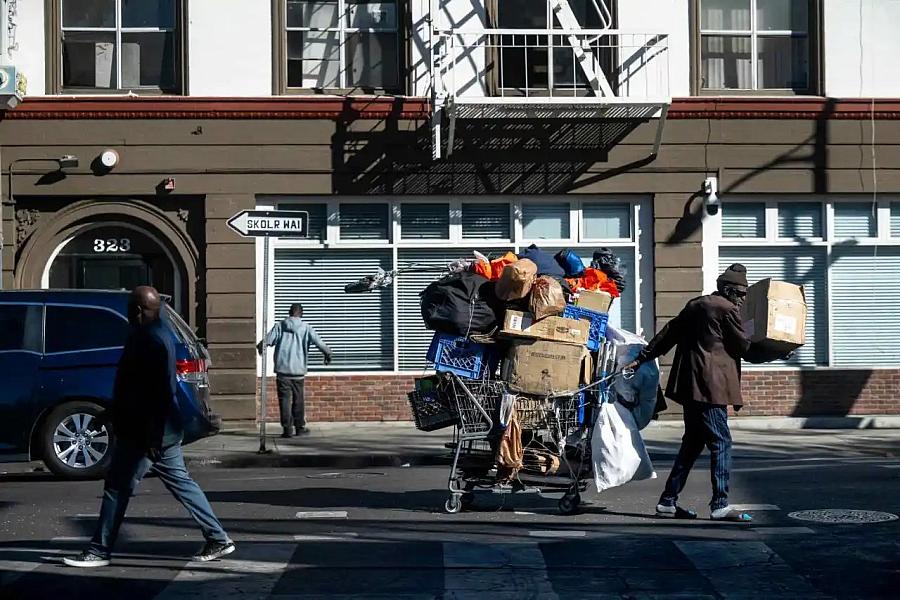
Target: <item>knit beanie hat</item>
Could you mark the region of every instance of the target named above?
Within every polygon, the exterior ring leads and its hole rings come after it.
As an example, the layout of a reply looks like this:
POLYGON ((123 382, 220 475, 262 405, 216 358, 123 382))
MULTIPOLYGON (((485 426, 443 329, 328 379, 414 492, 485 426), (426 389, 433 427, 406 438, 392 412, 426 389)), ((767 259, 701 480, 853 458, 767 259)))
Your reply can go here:
POLYGON ((748 283, 746 273, 746 269, 742 264, 735 263, 730 266, 721 274, 717 280, 717 283, 722 284, 728 284, 748 288, 748 283))

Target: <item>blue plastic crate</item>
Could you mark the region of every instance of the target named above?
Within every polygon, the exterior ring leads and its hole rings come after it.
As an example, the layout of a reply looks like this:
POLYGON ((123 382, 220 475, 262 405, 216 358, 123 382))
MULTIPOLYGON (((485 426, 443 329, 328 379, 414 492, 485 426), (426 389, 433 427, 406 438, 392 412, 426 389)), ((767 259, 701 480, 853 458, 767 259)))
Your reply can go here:
POLYGON ((488 352, 485 345, 474 342, 464 337, 440 333, 436 333, 432 341, 427 354, 427 360, 434 365, 436 372, 451 372, 465 378, 478 379, 487 367, 489 360, 488 352))
POLYGON ((573 305, 567 305, 564 310, 563 317, 571 319, 582 319, 590 321, 589 339, 586 345, 591 351, 599 351, 601 341, 605 338, 608 319, 608 314, 594 311, 573 305))

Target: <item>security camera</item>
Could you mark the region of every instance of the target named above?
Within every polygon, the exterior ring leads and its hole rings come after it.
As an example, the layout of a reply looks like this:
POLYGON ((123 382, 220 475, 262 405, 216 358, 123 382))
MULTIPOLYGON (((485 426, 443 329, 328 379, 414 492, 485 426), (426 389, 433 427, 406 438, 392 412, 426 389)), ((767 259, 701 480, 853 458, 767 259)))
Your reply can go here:
POLYGON ((708 214, 713 215, 717 214, 720 206, 720 200, 718 196, 718 181, 716 177, 709 177, 705 179, 703 186, 704 200, 704 205, 708 214))

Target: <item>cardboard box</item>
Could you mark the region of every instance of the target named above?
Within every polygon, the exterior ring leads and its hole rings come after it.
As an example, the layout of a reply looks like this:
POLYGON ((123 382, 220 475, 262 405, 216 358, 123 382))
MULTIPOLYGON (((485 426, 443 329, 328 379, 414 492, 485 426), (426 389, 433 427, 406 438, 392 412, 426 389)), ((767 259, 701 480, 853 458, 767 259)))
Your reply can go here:
POLYGON ((572 392, 580 388, 585 381, 590 378, 591 368, 591 359, 588 350, 582 346, 543 340, 515 342, 511 347, 503 364, 502 375, 512 390, 528 394, 545 395, 551 393, 559 393, 572 392))
POLYGON ((575 304, 580 307, 601 313, 608 313, 614 298, 608 293, 603 291, 592 291, 584 290, 579 293, 575 304))
POLYGON ((569 319, 557 316, 550 316, 536 322, 530 313, 512 310, 507 310, 505 314, 504 325, 500 333, 510 336, 555 341, 580 345, 585 345, 588 341, 590 326, 588 321, 569 319))
POLYGON ((742 309, 743 326, 752 344, 759 349, 783 356, 805 344, 807 309, 804 292, 802 286, 771 279, 764 279, 749 287, 742 309))

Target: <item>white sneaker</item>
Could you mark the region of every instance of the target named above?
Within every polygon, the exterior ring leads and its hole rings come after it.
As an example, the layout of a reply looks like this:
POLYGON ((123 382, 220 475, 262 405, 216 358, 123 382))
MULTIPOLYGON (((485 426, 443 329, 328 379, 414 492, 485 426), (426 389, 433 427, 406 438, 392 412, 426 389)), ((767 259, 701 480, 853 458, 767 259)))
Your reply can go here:
POLYGON ((710 514, 711 520, 716 520, 749 523, 752 521, 752 516, 746 513, 734 508, 727 504, 726 506, 718 509, 712 510, 710 514))
POLYGON ((108 566, 110 562, 109 558, 105 558, 87 551, 83 551, 80 555, 73 557, 67 557, 63 558, 63 563, 68 566, 82 568, 95 568, 108 566))

